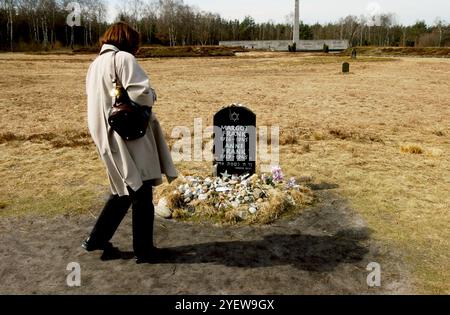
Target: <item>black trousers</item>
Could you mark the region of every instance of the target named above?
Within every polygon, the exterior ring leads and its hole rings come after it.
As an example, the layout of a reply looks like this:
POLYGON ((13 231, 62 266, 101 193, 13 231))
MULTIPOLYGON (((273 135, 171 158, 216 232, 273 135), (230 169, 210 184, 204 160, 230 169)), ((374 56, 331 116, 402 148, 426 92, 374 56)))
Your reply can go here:
POLYGON ((121 197, 117 195, 111 195, 108 200, 91 233, 89 240, 90 244, 105 245, 111 240, 120 224, 123 220, 131 205, 132 211, 133 247, 136 256, 144 256, 154 248, 153 239, 154 211, 153 198, 153 188, 151 182, 144 182, 144 184, 136 193, 130 188, 128 188, 130 195, 121 197))

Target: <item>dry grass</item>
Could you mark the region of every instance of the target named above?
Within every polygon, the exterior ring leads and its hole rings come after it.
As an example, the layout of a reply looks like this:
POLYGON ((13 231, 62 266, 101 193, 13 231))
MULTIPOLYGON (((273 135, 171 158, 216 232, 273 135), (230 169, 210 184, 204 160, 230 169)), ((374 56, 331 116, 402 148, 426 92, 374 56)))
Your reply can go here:
MULTIPOLYGON (((417 293, 450 293, 450 213, 450 142, 447 136, 450 130, 450 59, 402 58, 398 60, 362 57, 352 63, 351 76, 341 76, 341 65, 348 57, 253 52, 234 58, 202 58, 140 60, 141 64, 150 74, 160 98, 155 110, 167 134, 177 125, 193 127, 194 118, 203 118, 204 126, 212 124, 213 115, 221 106, 234 102, 246 103, 256 112, 259 125, 279 125, 282 131, 281 165, 287 176, 313 175, 316 181, 340 185, 336 192, 347 199, 374 231, 373 236, 391 246, 401 248, 413 272, 417 293), (409 143, 420 144, 425 154, 403 154, 399 148, 409 143)), ((73 213, 98 212, 108 189, 106 174, 93 146, 86 137, 86 107, 84 91, 84 77, 93 55, 79 56, 41 56, 1 54, 0 137, 0 206, 2 215, 73 213)), ((192 163, 183 162, 176 165, 184 175, 208 174, 212 171, 209 163, 198 162, 192 163)))
POLYGON ((61 134, 57 134, 50 132, 37 134, 27 135, 15 134, 10 132, 0 133, 0 144, 18 142, 24 142, 28 141, 32 143, 50 143, 54 148, 73 147, 71 148, 78 147, 88 146, 94 144, 88 132, 84 131, 74 131, 64 130, 61 134))
POLYGON ((301 191, 290 191, 289 194, 274 190, 270 192, 270 197, 268 202, 264 204, 260 211, 257 215, 250 219, 250 223, 266 224, 270 224, 276 221, 282 216, 286 214, 290 214, 294 211, 298 213, 300 211, 306 206, 312 204, 314 198, 312 193, 313 192, 305 188, 301 191))
POLYGON ((409 154, 414 154, 419 155, 424 153, 424 149, 421 146, 417 145, 406 145, 401 147, 401 152, 409 154))

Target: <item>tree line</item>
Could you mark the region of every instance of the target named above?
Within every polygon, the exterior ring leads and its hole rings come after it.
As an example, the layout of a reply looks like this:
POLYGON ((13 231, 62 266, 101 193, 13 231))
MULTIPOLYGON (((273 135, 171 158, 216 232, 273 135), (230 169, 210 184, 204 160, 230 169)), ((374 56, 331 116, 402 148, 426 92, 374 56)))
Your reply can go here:
MULTIPOLYGON (((73 8, 73 0, 0 0, 0 49, 12 51, 57 49, 64 47, 93 47, 98 44, 98 40, 108 26, 108 20, 126 21, 140 31, 143 43, 149 45, 217 45, 219 41, 236 40, 289 40, 293 39, 292 14, 286 17, 285 23, 266 22, 257 24, 250 15, 241 20, 230 20, 222 18, 219 14, 203 11, 196 7, 185 4, 182 0, 126 0, 117 6, 117 15, 113 20, 108 17, 108 7, 105 0, 77 0, 79 7, 73 8), (80 23, 72 27, 68 25, 68 15, 74 22, 78 17, 80 23)), ((422 21, 407 26, 398 24, 394 14, 381 14, 377 16, 367 17, 348 16, 333 23, 311 25, 300 23, 300 39, 348 39, 353 46, 373 45, 378 46, 450 46, 450 24, 438 18, 432 26, 422 21)))

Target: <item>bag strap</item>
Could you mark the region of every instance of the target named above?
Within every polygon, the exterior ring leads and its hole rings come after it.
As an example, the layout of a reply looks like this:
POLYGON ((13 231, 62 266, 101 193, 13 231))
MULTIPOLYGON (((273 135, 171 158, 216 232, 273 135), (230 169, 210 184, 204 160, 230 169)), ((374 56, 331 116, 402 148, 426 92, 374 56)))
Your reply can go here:
POLYGON ((118 77, 117 72, 116 63, 116 59, 117 51, 113 51, 112 54, 112 60, 111 65, 112 63, 111 74, 111 79, 113 84, 114 94, 114 104, 116 104, 118 95, 117 96, 116 92, 118 89, 123 87, 118 77))
POLYGON ((113 84, 114 92, 114 96, 113 94, 114 99, 113 108, 115 104, 117 104, 118 95, 116 94, 119 89, 121 90, 121 94, 122 92, 128 100, 129 98, 127 91, 124 88, 121 82, 117 73, 116 63, 116 59, 117 51, 113 51, 112 54, 112 59, 113 59, 111 63, 112 64, 111 75, 111 79, 113 84))
POLYGON ((116 88, 117 83, 121 83, 120 82, 118 79, 116 68, 116 56, 117 52, 115 51, 113 51, 112 54, 112 60, 111 77, 112 81, 116 88))

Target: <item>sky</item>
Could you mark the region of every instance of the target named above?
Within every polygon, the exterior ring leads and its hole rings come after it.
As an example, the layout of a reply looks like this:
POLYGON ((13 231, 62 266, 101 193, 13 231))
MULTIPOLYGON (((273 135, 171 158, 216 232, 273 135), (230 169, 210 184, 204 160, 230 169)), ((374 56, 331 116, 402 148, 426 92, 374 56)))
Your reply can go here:
MULTIPOLYGON (((399 24, 413 24, 419 20, 424 20, 429 24, 433 24, 436 18, 439 17, 450 23, 450 0, 337 0, 300 0, 300 18, 303 22, 308 24, 332 22, 338 21, 342 17, 349 15, 366 15, 378 10, 382 13, 395 13, 399 24)), ((294 11, 294 0, 184 0, 184 3, 196 6, 202 10, 220 14, 223 17, 229 19, 243 19, 246 15, 250 15, 258 22, 266 22, 270 20, 277 22, 286 22, 286 17, 294 11)))

